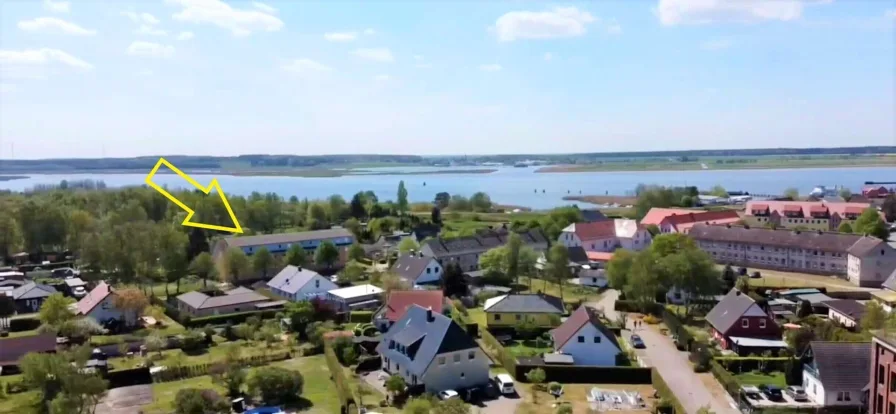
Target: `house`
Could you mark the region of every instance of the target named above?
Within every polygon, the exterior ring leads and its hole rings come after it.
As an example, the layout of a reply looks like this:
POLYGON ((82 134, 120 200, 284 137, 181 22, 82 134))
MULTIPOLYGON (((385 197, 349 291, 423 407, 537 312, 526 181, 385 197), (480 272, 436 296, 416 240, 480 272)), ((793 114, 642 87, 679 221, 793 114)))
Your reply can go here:
POLYGON ((880 185, 865 185, 862 189, 862 196, 863 196, 869 199, 880 198, 885 198, 893 192, 892 189, 888 189, 887 187, 880 185))
POLYGON ((113 288, 104 281, 102 281, 84 297, 78 301, 74 308, 77 314, 92 318, 102 325, 113 321, 120 322, 127 326, 134 326, 137 321, 137 312, 121 310, 115 306, 115 300, 116 296, 113 288))
POLYGON ((416 243, 417 239, 414 232, 407 232, 399 230, 395 230, 390 234, 381 234, 373 244, 362 245, 367 255, 372 256, 386 256, 398 251, 398 247, 403 240, 410 239, 416 243))
POLYGON ((420 388, 429 393, 437 393, 444 390, 454 390, 458 391, 487 384, 489 380, 489 359, 476 342, 465 330, 450 318, 428 309, 415 305, 408 308, 403 317, 385 334, 377 348, 382 360, 382 369, 387 373, 401 376, 409 387, 420 388))
POLYGON ((770 223, 777 227, 788 229, 799 227, 811 230, 836 231, 843 222, 853 223, 864 210, 871 207, 871 203, 850 202, 806 201, 763 200, 761 201, 751 201, 746 204, 743 220, 747 225, 762 227, 770 223))
POLYGON ((25 274, 21 272, 12 270, 4 270, 0 272, 0 287, 10 286, 14 287, 18 287, 27 283, 28 279, 26 279, 25 274))
MULTIPOLYGON (((567 254, 569 261, 569 266, 572 273, 578 280, 580 285, 598 287, 605 287, 608 282, 605 272, 603 263, 590 259, 590 255, 599 252, 586 252, 582 246, 571 246, 567 248, 567 254)), ((536 262, 535 267, 538 270, 545 270, 547 263, 547 252, 542 252, 536 262)), ((604 254, 613 255, 610 253, 600 253, 604 254)))
MULTIPOLYGON (((804 357, 802 386, 809 397, 816 403, 824 407, 847 406, 862 407, 865 401, 864 390, 869 384, 871 374, 872 342, 833 342, 811 341, 804 357)), ((883 411, 866 411, 868 412, 883 413, 883 411)))
POLYGON ((614 334, 602 323, 596 310, 587 306, 583 305, 570 315, 568 319, 559 326, 551 331, 554 351, 560 353, 571 356, 575 365, 608 366, 616 366, 616 356, 623 351, 614 334))
POLYGON ((688 235, 718 263, 778 270, 840 276, 861 287, 879 287, 896 268, 896 249, 880 239, 861 235, 829 232, 760 228, 747 226, 709 225, 697 223, 688 235))
POLYGON ((273 294, 288 300, 296 301, 309 300, 316 297, 323 297, 328 291, 339 288, 336 284, 329 279, 324 277, 312 270, 291 265, 287 265, 266 284, 273 294))
POLYGON ((566 313, 564 305, 560 298, 553 296, 540 293, 536 294, 510 294, 493 297, 486 300, 484 306, 484 311, 486 315, 486 321, 488 328, 513 328, 525 320, 533 322, 538 328, 552 328, 560 324, 560 317, 566 313))
POLYGON ((750 296, 734 288, 706 315, 706 322, 710 325, 713 338, 718 341, 723 349, 730 349, 742 355, 753 353, 759 354, 765 350, 777 350, 788 346, 781 340, 782 333, 772 314, 759 306, 750 296))
MULTIPOLYGON (((505 229, 488 230, 481 231, 475 235, 450 239, 438 238, 429 240, 421 245, 421 251, 426 256, 435 258, 438 263, 444 267, 453 264, 458 264, 463 272, 473 272, 479 270, 479 257, 488 250, 505 245, 510 235, 510 231, 505 229)), ((518 233, 522 240, 523 244, 538 252, 547 250, 549 243, 547 238, 541 229, 533 229, 525 232, 518 233)))
POLYGON ((641 220, 640 224, 645 227, 651 225, 660 226, 661 222, 669 216, 674 215, 687 215, 687 214, 703 212, 705 210, 674 208, 651 208, 641 220))
POLYGON ((828 308, 828 314, 829 320, 834 321, 848 328, 854 328, 859 325, 865 312, 865 305, 855 300, 849 299, 839 299, 823 302, 828 308))
POLYGON ((42 284, 38 284, 34 282, 29 282, 5 293, 13 299, 17 313, 22 314, 38 312, 45 299, 52 294, 57 292, 55 288, 51 286, 42 284))
POLYGON ((348 230, 344 228, 333 228, 329 229, 303 232, 226 237, 218 241, 213 248, 213 255, 216 259, 229 249, 233 247, 239 248, 244 251, 247 255, 251 255, 264 247, 275 255, 284 255, 292 245, 298 245, 305 249, 307 255, 313 255, 316 249, 324 242, 328 241, 334 244, 340 252, 339 263, 334 267, 341 267, 347 260, 347 250, 355 241, 354 235, 348 230))
POLYGON ((660 233, 666 234, 671 233, 682 233, 687 234, 696 223, 713 224, 717 225, 732 224, 738 223, 741 219, 737 211, 731 210, 722 210, 718 211, 702 211, 690 212, 686 214, 671 213, 661 220, 658 226, 660 233))
POLYGON ((381 296, 384 291, 379 287, 369 284, 359 285, 336 289, 328 291, 326 295, 326 299, 330 304, 334 305, 334 310, 339 313, 360 310, 370 310, 378 308, 381 304, 381 296))
POLYGON ((421 253, 411 252, 413 253, 400 255, 391 268, 391 271, 408 282, 411 286, 424 285, 438 285, 441 281, 443 270, 442 266, 432 257, 426 256, 421 253))
POLYGON ((890 408, 896 408, 896 394, 892 390, 896 389, 896 337, 891 332, 881 331, 873 331, 871 344, 869 370, 865 376, 871 381, 866 381, 869 391, 867 402, 868 406, 867 413, 889 413, 890 408))
POLYGON ((446 299, 441 290, 411 290, 409 291, 392 291, 389 295, 385 303, 373 314, 373 322, 376 327, 384 332, 396 322, 403 317, 408 308, 412 306, 418 306, 425 309, 432 309, 434 312, 442 314, 446 299))
POLYGON ((6 367, 17 367, 21 358, 28 353, 55 353, 57 343, 55 334, 48 333, 44 334, 11 338, 0 338, 0 372, 6 367))
POLYGON ((589 252, 612 252, 618 248, 622 248, 635 251, 640 251, 650 245, 652 237, 645 227, 639 225, 637 221, 628 219, 616 219, 604 221, 583 223, 573 223, 563 229, 557 242, 567 247, 580 246, 589 252))
POLYGON ((266 305, 272 302, 269 298, 246 288, 239 287, 215 296, 211 296, 199 291, 192 291, 177 296, 177 308, 183 314, 187 314, 193 317, 201 317, 259 310, 258 305, 266 305))

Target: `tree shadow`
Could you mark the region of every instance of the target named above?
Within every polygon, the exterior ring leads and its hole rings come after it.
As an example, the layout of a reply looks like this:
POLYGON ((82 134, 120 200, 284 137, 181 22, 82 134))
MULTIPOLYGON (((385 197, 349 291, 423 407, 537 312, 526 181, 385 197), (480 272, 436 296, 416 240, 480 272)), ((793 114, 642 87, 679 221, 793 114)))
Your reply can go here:
POLYGON ((289 403, 284 405, 284 409, 290 409, 300 411, 308 410, 314 406, 313 402, 303 397, 299 397, 298 399, 289 403))

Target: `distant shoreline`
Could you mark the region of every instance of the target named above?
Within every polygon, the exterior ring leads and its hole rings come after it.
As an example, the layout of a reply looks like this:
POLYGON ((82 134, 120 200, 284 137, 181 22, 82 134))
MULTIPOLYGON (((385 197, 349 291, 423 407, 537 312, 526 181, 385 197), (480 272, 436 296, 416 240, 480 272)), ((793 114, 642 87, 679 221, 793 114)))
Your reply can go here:
POLYGON ((616 172, 670 172, 693 171, 725 171, 748 170, 779 170, 802 169, 839 169, 862 168, 896 168, 896 163, 879 163, 824 165, 811 164, 795 165, 742 165, 710 164, 708 168, 704 168, 700 165, 687 165, 664 164, 639 166, 630 164, 622 165, 558 165, 538 168, 533 172, 547 174, 556 173, 616 172))
POLYGON ((12 181, 14 180, 31 178, 29 176, 15 175, 0 175, 0 182, 12 181))
MULTIPOLYGON (((323 169, 257 171, 226 171, 186 170, 186 174, 250 177, 289 177, 312 178, 327 178, 352 176, 413 175, 411 176, 424 175, 471 174, 490 174, 499 170, 491 168, 482 169, 447 169, 428 171, 372 171, 376 169, 339 170, 323 169)), ((30 174, 45 175, 82 175, 145 174, 149 171, 119 170, 77 170, 73 171, 50 171, 30 174)), ((0 175, 0 181, 7 181, 30 178, 29 176, 15 175, 0 175)), ((160 170, 158 174, 174 174, 170 171, 160 170)))

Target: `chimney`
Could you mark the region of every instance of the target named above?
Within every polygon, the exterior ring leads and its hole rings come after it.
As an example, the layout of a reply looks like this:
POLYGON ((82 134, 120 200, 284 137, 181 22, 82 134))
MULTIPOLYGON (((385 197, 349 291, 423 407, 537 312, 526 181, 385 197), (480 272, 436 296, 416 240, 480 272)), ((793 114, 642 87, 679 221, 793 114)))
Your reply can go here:
POLYGON ((433 322, 434 320, 433 312, 431 307, 428 307, 426 313, 427 322, 433 322))

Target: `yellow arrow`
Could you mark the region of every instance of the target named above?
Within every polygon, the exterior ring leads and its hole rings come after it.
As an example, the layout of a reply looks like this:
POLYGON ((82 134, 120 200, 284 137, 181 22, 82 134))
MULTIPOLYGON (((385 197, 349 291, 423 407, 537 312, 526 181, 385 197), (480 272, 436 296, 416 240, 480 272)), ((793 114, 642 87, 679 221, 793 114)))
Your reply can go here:
POLYGON ((217 180, 214 178, 206 188, 201 185, 188 175, 163 158, 160 158, 154 167, 147 176, 145 180, 146 184, 153 188, 188 213, 182 225, 187 226, 220 231, 236 233, 244 233, 226 197, 217 180), (164 165, 179 176, 204 193, 209 194, 213 189, 217 191, 235 227, 229 227, 200 223, 195 223, 190 221, 195 212, 174 196, 157 184, 152 181, 159 168, 164 165))

